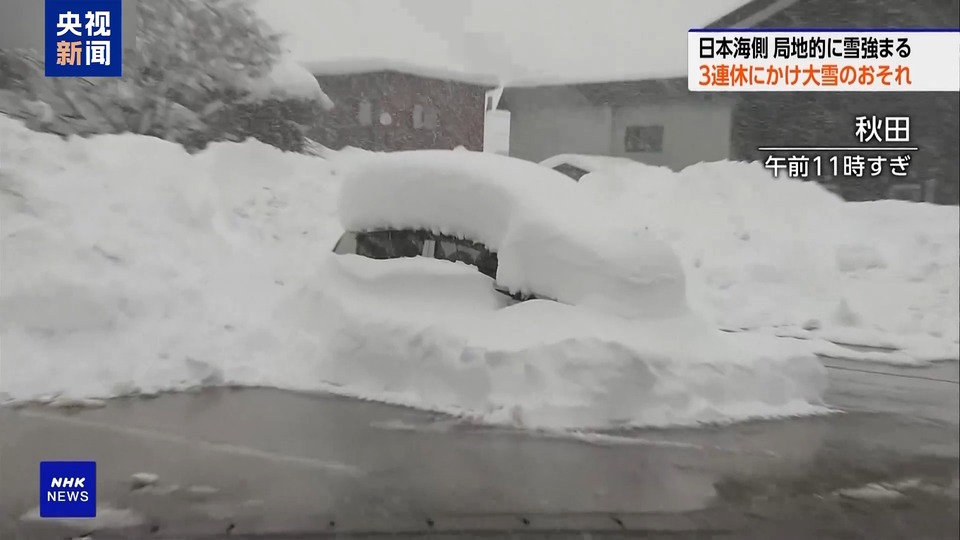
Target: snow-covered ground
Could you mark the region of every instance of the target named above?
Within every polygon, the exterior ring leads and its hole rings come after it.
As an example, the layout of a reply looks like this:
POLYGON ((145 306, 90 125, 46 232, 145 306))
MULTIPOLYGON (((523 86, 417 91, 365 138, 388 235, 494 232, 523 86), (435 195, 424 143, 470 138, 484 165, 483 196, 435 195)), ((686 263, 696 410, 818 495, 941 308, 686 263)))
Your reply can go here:
POLYGON ((761 166, 742 163, 710 163, 694 165, 677 174, 663 168, 636 164, 582 177, 580 184, 609 204, 611 214, 668 241, 683 259, 692 307, 730 330, 748 329, 808 340, 817 352, 829 356, 903 364, 958 359, 960 335, 960 213, 957 206, 941 206, 890 200, 849 204, 812 182, 773 180, 761 166), (838 347, 831 342, 900 350, 893 352, 860 352, 838 347))
POLYGON ((424 260, 373 261, 329 253, 342 231, 337 209, 342 175, 330 160, 282 152, 257 142, 216 144, 193 157, 171 142, 129 135, 68 140, 29 131, 16 122, 0 116, 0 331, 2 335, 0 391, 6 398, 97 397, 229 383, 309 390, 325 390, 472 415, 483 420, 558 426, 619 423, 661 424, 815 412, 823 381, 822 367, 810 360, 810 351, 831 352, 828 338, 871 345, 905 345, 905 352, 872 355, 873 360, 917 363, 930 358, 958 359, 958 209, 897 202, 844 204, 811 184, 772 181, 759 167, 725 163, 695 166, 679 174, 592 178, 576 186, 609 207, 608 218, 659 237, 677 253, 686 275, 686 301, 697 317, 662 319, 627 327, 622 319, 547 301, 506 306, 484 276, 460 264, 430 265, 424 260), (716 327, 762 331, 723 334, 716 327), (772 333, 815 339, 775 338, 772 333))
POLYGON ((711 326, 687 308, 682 265, 670 247, 649 233, 609 223, 603 203, 585 198, 580 185, 559 173, 533 163, 491 154, 429 150, 339 158, 334 161, 344 178, 339 207, 341 221, 347 230, 427 229, 480 242, 498 252, 497 288, 551 298, 509 306, 506 297, 494 292, 493 280, 468 266, 432 259, 371 260, 353 255, 338 256, 316 297, 305 296, 301 313, 331 313, 326 319, 339 322, 335 330, 318 336, 311 317, 302 317, 304 334, 326 351, 333 379, 353 392, 493 420, 548 427, 591 427, 627 424, 670 424, 813 412, 825 389, 825 370, 813 354, 769 336, 729 335, 711 326))

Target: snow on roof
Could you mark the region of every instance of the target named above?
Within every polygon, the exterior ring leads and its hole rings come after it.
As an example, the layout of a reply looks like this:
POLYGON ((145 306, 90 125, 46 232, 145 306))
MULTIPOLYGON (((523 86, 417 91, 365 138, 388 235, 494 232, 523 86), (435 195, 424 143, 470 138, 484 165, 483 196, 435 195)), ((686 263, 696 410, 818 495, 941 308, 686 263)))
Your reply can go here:
POLYGON ((326 109, 331 109, 334 105, 331 99, 324 93, 316 79, 311 72, 288 55, 280 59, 266 76, 260 79, 249 81, 247 88, 256 99, 282 98, 291 98, 317 101, 326 109))
POLYGON ((341 222, 347 230, 365 230, 388 227, 436 229, 442 232, 472 238, 497 250, 504 242, 511 215, 521 212, 539 215, 570 204, 576 198, 570 189, 576 185, 569 177, 527 161, 492 154, 468 151, 420 150, 388 153, 366 153, 360 160, 342 160, 344 176, 351 179, 342 194, 341 222))
POLYGON ((447 66, 431 66, 405 60, 388 59, 371 57, 363 58, 310 61, 302 63, 307 71, 319 76, 346 75, 387 71, 409 74, 427 78, 455 81, 479 86, 490 87, 497 87, 499 77, 494 74, 473 73, 461 71, 447 66))
POLYGON ((686 311, 684 275, 679 260, 667 245, 633 230, 612 226, 602 207, 590 203, 574 181, 560 173, 534 163, 489 153, 424 150, 416 151, 367 154, 361 159, 345 159, 338 165, 345 179, 339 202, 340 219, 345 230, 402 229, 425 229, 478 241, 498 253, 497 284, 513 292, 531 293, 571 304, 589 306, 630 318, 678 314, 686 311))
POLYGON ((330 0, 320 3, 310 0, 286 0, 282 2, 259 2, 260 12, 274 28, 288 35, 287 44, 296 57, 316 73, 354 73, 386 70, 403 71, 481 84, 520 86, 600 82, 685 76, 687 67, 687 30, 707 24, 749 2, 745 0, 688 0, 668 3, 661 0, 596 0, 589 2, 564 2, 561 9, 555 0, 483 0, 330 0))

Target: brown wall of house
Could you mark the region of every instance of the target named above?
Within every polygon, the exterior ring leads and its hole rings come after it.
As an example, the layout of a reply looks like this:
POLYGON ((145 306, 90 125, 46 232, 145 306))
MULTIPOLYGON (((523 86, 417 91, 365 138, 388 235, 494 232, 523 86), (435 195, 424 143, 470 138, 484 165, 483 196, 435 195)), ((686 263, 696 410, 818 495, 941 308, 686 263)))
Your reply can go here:
POLYGON ((346 75, 322 75, 316 77, 325 93, 333 100, 335 107, 325 115, 321 126, 310 132, 309 136, 321 144, 334 149, 350 146, 379 151, 390 151, 424 149, 451 149, 461 145, 471 150, 482 150, 483 138, 485 88, 462 83, 432 79, 395 72, 377 72, 346 75), (426 116, 436 115, 436 123, 428 121, 420 127, 414 126, 414 110, 417 105, 422 106, 426 116), (370 103, 372 121, 368 126, 361 123, 360 107, 364 99, 370 103), (392 120, 388 126, 380 122, 381 113, 388 113, 392 120))

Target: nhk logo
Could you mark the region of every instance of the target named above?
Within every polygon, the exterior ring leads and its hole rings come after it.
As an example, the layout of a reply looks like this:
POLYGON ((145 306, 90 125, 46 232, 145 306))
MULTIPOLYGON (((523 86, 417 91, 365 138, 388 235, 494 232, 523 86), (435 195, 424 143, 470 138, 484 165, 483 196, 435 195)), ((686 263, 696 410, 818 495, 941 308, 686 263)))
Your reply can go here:
POLYGON ((81 477, 54 477, 51 482, 50 489, 47 493, 47 502, 62 502, 79 501, 86 502, 89 500, 89 494, 84 488, 85 478, 81 477), (56 490, 53 488, 74 488, 70 490, 64 489, 56 490))
POLYGON ((96 516, 96 461, 47 461, 40 463, 40 517, 45 518, 83 518, 96 516))

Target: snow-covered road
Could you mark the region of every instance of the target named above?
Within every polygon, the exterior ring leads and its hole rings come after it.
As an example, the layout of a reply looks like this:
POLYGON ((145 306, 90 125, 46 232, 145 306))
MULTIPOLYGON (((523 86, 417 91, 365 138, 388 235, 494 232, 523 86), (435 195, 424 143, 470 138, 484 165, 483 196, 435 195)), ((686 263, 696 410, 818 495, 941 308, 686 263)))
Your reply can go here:
POLYGON ((960 364, 950 362, 940 363, 921 369, 888 366, 832 359, 822 359, 830 372, 831 385, 826 398, 831 405, 850 411, 886 412, 913 418, 922 422, 945 422, 952 425, 960 424, 960 364))

